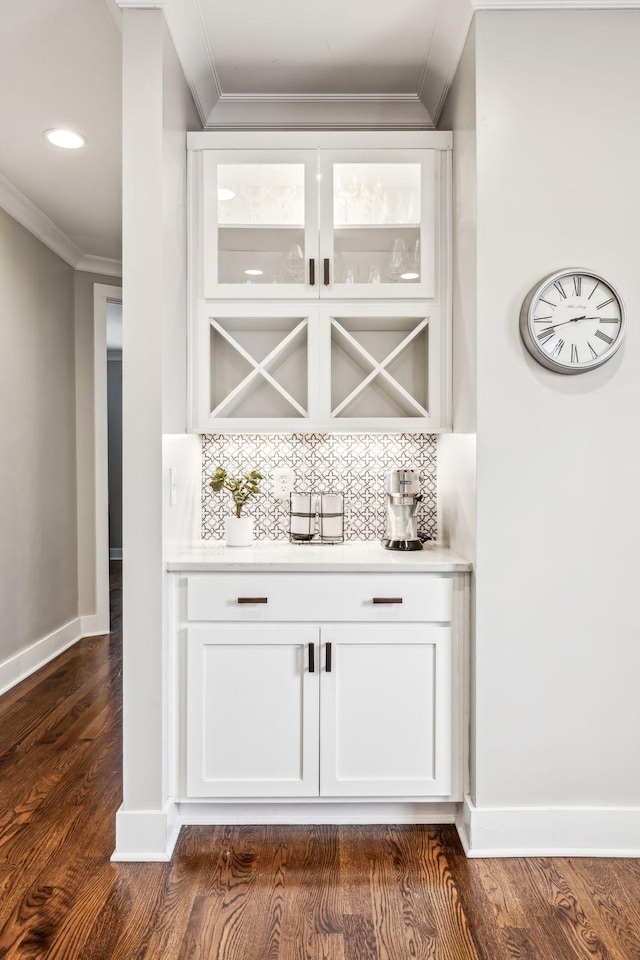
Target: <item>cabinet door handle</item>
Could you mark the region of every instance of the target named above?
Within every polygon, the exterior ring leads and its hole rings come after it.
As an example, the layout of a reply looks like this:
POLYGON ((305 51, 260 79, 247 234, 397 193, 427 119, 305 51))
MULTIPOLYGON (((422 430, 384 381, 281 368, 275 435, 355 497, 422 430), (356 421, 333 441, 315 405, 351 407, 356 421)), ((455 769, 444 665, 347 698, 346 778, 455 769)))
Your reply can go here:
POLYGON ((325 258, 323 263, 324 273, 324 285, 329 287, 330 283, 330 276, 329 259, 325 258))
POLYGON ((311 286, 315 286, 315 259, 310 257, 309 264, 309 282, 311 286))
POLYGON ((237 604, 268 604, 268 598, 266 597, 237 597, 237 604))
POLYGON ((332 643, 327 641, 326 646, 326 654, 325 669, 327 673, 331 672, 332 668, 332 643))
POLYGON ((403 597, 373 597, 373 604, 384 604, 382 605, 391 604, 403 604, 403 597))
POLYGON ((309 662, 309 673, 315 673, 315 646, 313 642, 309 642, 308 646, 309 662))

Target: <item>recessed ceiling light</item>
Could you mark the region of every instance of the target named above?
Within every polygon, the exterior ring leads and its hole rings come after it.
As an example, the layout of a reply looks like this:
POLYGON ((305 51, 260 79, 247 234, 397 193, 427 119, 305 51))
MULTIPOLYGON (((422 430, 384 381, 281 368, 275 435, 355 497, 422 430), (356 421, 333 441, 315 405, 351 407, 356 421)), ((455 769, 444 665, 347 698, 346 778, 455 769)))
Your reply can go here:
POLYGON ((252 276, 259 276, 263 275, 263 271, 259 269, 247 269, 244 271, 245 275, 252 276))
POLYGON ((230 189, 226 188, 218 188, 217 194, 220 201, 227 201, 233 199, 236 195, 234 191, 230 189))
POLYGON ((43 135, 49 142, 58 147, 66 149, 78 149, 86 145, 87 141, 85 137, 73 131, 55 128, 44 131, 43 135))
POLYGON ((406 272, 401 275, 401 279, 406 280, 413 280, 418 279, 419 275, 418 273, 412 272, 406 272))

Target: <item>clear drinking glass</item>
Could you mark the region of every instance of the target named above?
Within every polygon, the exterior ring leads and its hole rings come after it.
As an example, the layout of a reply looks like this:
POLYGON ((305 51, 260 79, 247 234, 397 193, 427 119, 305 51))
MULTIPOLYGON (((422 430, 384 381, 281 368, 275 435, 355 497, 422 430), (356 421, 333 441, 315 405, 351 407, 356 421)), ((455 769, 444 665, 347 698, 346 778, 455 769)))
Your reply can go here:
POLYGON ((398 281, 402 275, 408 271, 409 263, 406 242, 402 239, 397 238, 393 242, 389 258, 389 273, 393 281, 398 281))
POLYGON ((283 267, 296 283, 303 283, 304 275, 304 257, 300 244, 294 243, 285 253, 283 259, 283 267))

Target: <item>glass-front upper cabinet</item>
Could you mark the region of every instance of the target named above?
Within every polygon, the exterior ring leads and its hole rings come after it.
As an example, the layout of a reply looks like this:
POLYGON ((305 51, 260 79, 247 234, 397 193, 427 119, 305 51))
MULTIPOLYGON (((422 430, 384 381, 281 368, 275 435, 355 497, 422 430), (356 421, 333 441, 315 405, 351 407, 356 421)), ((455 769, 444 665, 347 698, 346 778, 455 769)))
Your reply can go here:
POLYGON ((202 196, 199 227, 203 257, 201 264, 202 291, 205 298, 224 297, 250 299, 317 298, 318 215, 317 180, 318 159, 317 150, 215 151, 207 150, 202 153, 202 196))
POLYGON ((204 150, 198 155, 201 166, 199 235, 201 294, 205 299, 225 298, 236 299, 398 298, 437 299, 438 253, 443 217, 440 175, 443 151, 431 149, 341 149, 275 150, 204 150))
POLYGON ((436 234, 438 213, 436 199, 436 150, 376 150, 357 151, 320 151, 321 189, 321 254, 323 293, 336 297, 399 298, 434 298, 436 294, 436 234))

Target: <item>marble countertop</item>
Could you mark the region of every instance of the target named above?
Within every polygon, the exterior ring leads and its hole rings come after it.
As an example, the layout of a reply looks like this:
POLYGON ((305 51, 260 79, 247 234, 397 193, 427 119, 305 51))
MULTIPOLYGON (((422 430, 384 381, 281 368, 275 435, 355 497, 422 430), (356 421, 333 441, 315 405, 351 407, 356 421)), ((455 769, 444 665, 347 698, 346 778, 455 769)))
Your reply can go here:
POLYGON ((207 540, 172 552, 166 562, 166 569, 171 572, 188 571, 258 571, 284 572, 291 571, 324 572, 340 571, 363 572, 463 572, 471 570, 471 563, 451 550, 436 544, 425 544, 423 550, 408 553, 385 550, 379 541, 348 541, 343 544, 327 545, 292 544, 287 541, 256 541, 249 547, 227 547, 223 541, 207 540))

